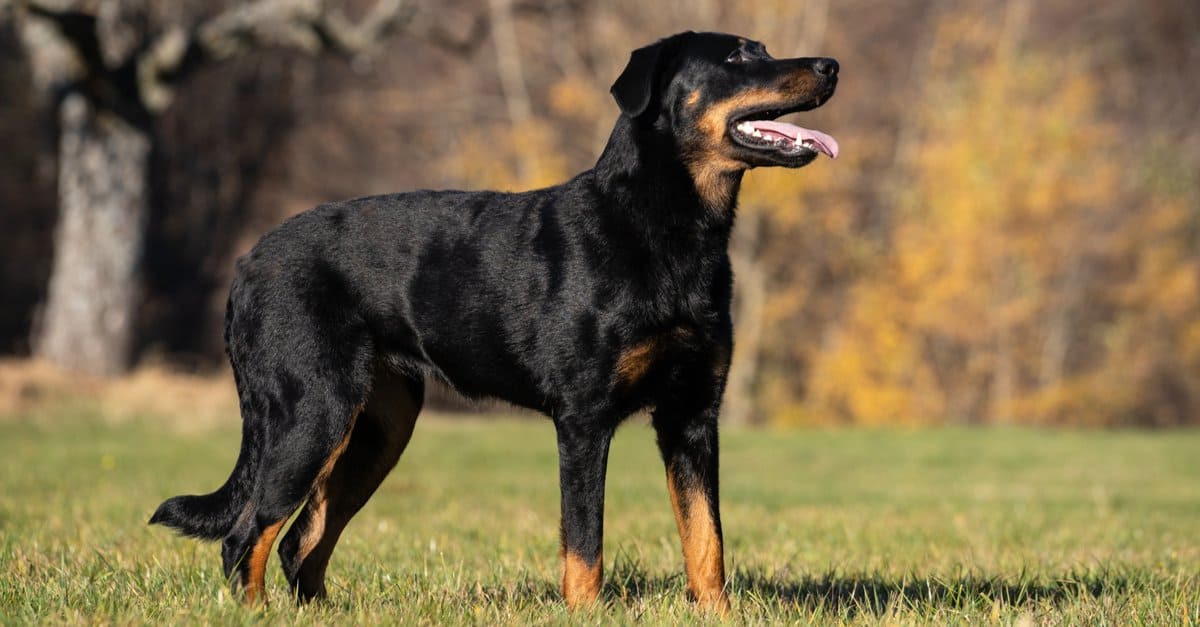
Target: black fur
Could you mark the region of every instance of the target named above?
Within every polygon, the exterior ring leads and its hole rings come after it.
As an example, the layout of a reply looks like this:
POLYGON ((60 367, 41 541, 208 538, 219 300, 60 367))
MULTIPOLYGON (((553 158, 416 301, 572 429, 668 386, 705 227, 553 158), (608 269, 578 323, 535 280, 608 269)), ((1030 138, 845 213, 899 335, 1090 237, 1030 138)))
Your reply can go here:
MULTIPOLYGON (((638 409, 651 408, 660 448, 678 487, 700 489, 709 501, 718 539, 716 421, 732 344, 730 309, 732 278, 727 249, 742 172, 751 166, 803 166, 817 155, 781 156, 733 144, 724 128, 705 130, 703 115, 749 90, 773 89, 792 77, 792 91, 732 113, 776 116, 817 106, 833 94, 837 63, 823 59, 771 60, 760 44, 730 35, 683 33, 636 51, 611 90, 623 113, 595 167, 558 186, 523 193, 427 191, 368 197, 323 205, 285 221, 238 261, 227 309, 226 340, 240 398, 243 427, 242 450, 227 484, 211 495, 172 497, 150 519, 193 537, 223 540, 224 571, 238 584, 247 584, 246 560, 265 530, 287 518, 315 493, 325 467, 346 442, 357 466, 378 468, 338 514, 348 520, 395 462, 404 443, 384 454, 358 431, 415 419, 415 410, 391 419, 380 397, 384 377, 390 389, 417 396, 427 375, 437 377, 469 397, 499 398, 549 415, 556 426, 560 452, 563 550, 593 565, 601 556, 605 468, 610 437, 620 422, 638 409)), ((324 562, 302 573, 301 528, 293 530, 281 545, 287 576, 302 598, 323 594, 324 562)), ((331 477, 355 471, 348 463, 336 465, 331 477)))

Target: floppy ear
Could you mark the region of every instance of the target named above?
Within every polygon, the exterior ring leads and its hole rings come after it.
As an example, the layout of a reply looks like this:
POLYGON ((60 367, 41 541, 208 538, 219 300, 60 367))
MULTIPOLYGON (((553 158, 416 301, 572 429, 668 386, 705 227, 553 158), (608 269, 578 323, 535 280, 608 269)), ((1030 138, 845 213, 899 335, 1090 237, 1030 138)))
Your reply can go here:
POLYGON ((681 33, 636 50, 631 53, 629 62, 621 74, 612 85, 610 91, 623 113, 630 118, 637 118, 647 111, 654 95, 656 81, 665 65, 667 60, 678 47, 683 38, 691 33, 681 33))

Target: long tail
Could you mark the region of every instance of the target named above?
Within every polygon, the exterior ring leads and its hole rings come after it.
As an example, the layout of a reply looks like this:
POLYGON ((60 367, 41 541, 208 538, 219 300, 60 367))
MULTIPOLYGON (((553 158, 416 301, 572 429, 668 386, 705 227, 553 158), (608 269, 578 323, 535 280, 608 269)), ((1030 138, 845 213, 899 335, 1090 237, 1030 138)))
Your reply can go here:
MULTIPOLYGON (((239 394, 240 407, 243 419, 243 431, 239 455, 229 478, 219 489, 207 495, 184 495, 172 497, 161 504, 149 520, 149 524, 160 524, 174 529, 187 536, 203 539, 216 540, 228 535, 251 494, 261 454, 261 416, 256 416, 254 407, 245 388, 245 382, 239 375, 238 362, 230 350, 230 357, 239 394)), ((230 342, 235 313, 234 294, 238 288, 239 280, 235 279, 227 306, 225 322, 226 347, 233 348, 230 342)))
POLYGON ((220 539, 229 533, 250 495, 254 480, 254 470, 257 465, 257 447, 251 437, 250 429, 245 429, 238 458, 229 479, 217 490, 207 495, 183 495, 169 498, 160 505, 149 520, 149 524, 159 524, 175 529, 184 535, 196 538, 212 540, 220 539))

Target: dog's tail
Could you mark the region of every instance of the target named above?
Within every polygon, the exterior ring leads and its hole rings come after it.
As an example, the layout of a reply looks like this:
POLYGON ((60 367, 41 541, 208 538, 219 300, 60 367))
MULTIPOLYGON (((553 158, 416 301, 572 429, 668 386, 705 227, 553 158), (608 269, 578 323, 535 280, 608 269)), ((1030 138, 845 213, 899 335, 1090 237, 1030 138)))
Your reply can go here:
POLYGON ((149 520, 149 524, 158 524, 172 528, 189 537, 211 540, 220 539, 228 534, 248 499, 254 483, 258 447, 251 437, 250 429, 245 429, 238 458, 230 476, 220 488, 210 494, 200 495, 182 495, 169 498, 160 505, 149 520))
MULTIPOLYGON (((262 419, 244 388, 244 381, 239 375, 238 360, 234 359, 232 350, 230 356, 239 394, 240 408, 243 419, 243 431, 239 455, 230 476, 219 489, 207 495, 182 495, 169 498, 160 505, 149 520, 149 524, 158 524, 172 528, 187 536, 202 539, 215 540, 226 536, 231 530, 249 498, 255 482, 262 449, 262 419)), ((238 290, 239 280, 236 276, 227 306, 225 321, 225 338, 227 347, 233 348, 230 342, 235 313, 234 292, 238 290)))

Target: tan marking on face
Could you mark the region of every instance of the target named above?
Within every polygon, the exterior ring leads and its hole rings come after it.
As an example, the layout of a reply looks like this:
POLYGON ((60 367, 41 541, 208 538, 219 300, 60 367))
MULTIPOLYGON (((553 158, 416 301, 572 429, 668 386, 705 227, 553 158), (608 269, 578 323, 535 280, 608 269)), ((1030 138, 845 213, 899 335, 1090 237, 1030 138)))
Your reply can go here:
POLYGON ((698 123, 698 127, 709 142, 718 145, 725 142, 727 126, 732 113, 742 110, 784 108, 809 94, 815 95, 813 78, 810 72, 797 72, 785 76, 769 88, 757 87, 738 92, 729 98, 715 103, 706 110, 698 123))
POLYGON ((801 98, 805 96, 810 96, 810 98, 816 97, 817 93, 817 86, 822 82, 817 79, 814 72, 807 70, 800 70, 788 74, 784 76, 777 82, 775 87, 779 93, 792 95, 797 98, 801 98))
POLYGON ((727 125, 730 117, 735 111, 746 109, 767 108, 773 103, 779 103, 782 99, 782 95, 777 89, 759 88, 753 88, 738 93, 727 99, 712 104, 703 114, 697 126, 708 141, 715 146, 725 142, 727 125))
POLYGON ((702 489, 695 487, 681 487, 677 485, 672 471, 668 470, 668 488, 683 549, 688 592, 702 609, 724 615, 729 611, 729 602, 725 590, 725 578, 722 543, 716 528, 707 497, 702 489))
POLYGON ((251 549, 248 560, 247 579, 244 598, 247 605, 255 605, 261 602, 265 604, 265 571, 267 562, 272 546, 286 519, 279 521, 264 529, 258 540, 251 549))
POLYGON ((328 508, 328 481, 337 461, 345 451, 348 445, 358 417, 363 410, 364 405, 359 405, 351 415, 348 426, 340 442, 331 453, 323 465, 314 483, 313 491, 310 497, 311 511, 308 527, 300 541, 297 553, 298 561, 302 563, 317 546, 324 535, 328 508))
POLYGON ((694 90, 689 93, 685 101, 686 108, 693 108, 699 103, 701 96, 701 92, 698 90, 694 90))
POLYGON ((598 600, 602 582, 602 566, 603 560, 602 553, 596 557, 595 564, 588 564, 587 560, 563 548, 561 555, 562 574, 561 581, 561 588, 563 597, 568 608, 575 609, 594 603, 598 600))
POLYGON ((702 115, 697 125, 704 139, 703 145, 685 154, 685 162, 701 199, 710 209, 727 209, 732 202, 736 189, 736 173, 746 169, 748 165, 727 155, 726 151, 730 147, 726 135, 729 118, 736 111, 763 106, 779 100, 779 94, 774 90, 757 88, 738 93, 733 97, 714 104, 702 115))
POLYGON ((757 109, 784 108, 803 95, 814 92, 814 78, 811 72, 801 71, 787 75, 768 88, 757 87, 742 91, 725 100, 715 103, 704 112, 696 125, 705 139, 702 146, 692 148, 685 153, 685 161, 702 201, 712 209, 726 209, 731 205, 736 189, 737 178, 730 175, 746 169, 748 165, 728 155, 728 151, 732 146, 727 136, 727 128, 731 116, 737 111, 757 109))

